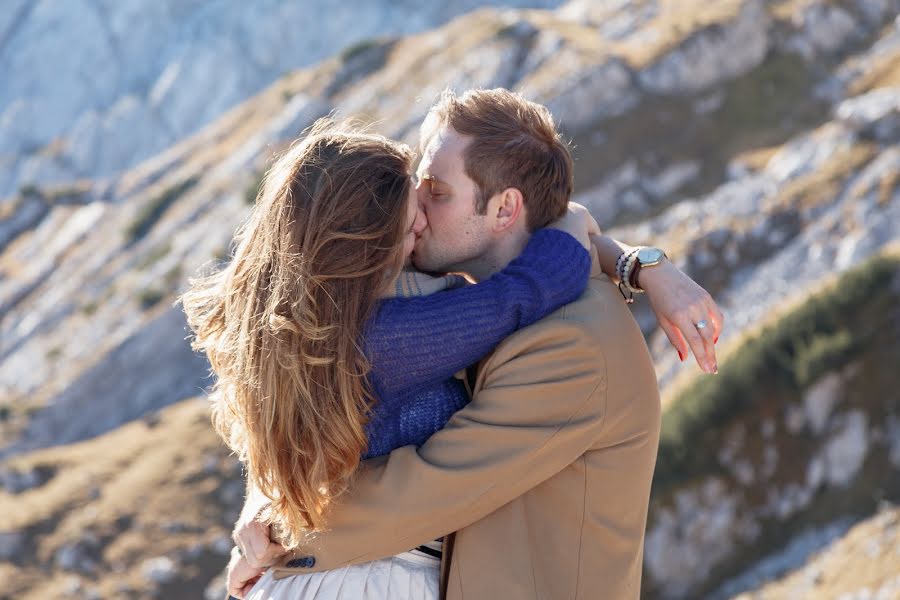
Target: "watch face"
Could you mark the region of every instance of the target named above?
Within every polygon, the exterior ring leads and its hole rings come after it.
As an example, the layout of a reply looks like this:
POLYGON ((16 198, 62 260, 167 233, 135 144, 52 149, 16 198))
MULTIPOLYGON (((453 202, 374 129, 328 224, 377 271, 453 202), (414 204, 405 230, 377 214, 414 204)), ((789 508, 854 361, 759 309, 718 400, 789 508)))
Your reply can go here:
POLYGON ((658 248, 651 247, 647 247, 641 249, 638 253, 638 258, 642 265, 654 264, 660 261, 664 255, 662 251, 658 248))

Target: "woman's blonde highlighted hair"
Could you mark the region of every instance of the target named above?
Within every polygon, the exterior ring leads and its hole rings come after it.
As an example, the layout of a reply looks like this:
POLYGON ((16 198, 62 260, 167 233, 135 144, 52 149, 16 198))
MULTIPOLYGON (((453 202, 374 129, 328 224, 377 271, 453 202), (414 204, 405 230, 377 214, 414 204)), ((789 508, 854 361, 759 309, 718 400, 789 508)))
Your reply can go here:
POLYGON ((276 162, 267 174, 251 215, 236 233, 233 259, 220 271, 192 280, 190 288, 181 298, 193 336, 192 348, 206 353, 216 378, 210 393, 212 421, 217 432, 245 465, 250 483, 273 500, 267 519, 281 531, 282 542, 289 548, 297 547, 306 533, 322 529, 327 505, 345 490, 367 446, 364 427, 373 396, 366 380, 370 367, 361 349, 361 337, 390 275, 402 267, 412 153, 407 146, 323 118, 276 162))

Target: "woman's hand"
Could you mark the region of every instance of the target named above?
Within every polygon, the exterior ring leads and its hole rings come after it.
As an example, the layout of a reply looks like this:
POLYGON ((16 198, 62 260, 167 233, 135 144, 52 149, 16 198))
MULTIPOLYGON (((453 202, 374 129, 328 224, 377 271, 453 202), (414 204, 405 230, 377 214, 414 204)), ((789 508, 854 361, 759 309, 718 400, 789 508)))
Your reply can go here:
POLYGON ((561 230, 573 236, 584 246, 586 250, 590 250, 591 244, 590 234, 599 235, 600 229, 596 222, 585 207, 577 203, 569 202, 567 212, 559 219, 548 225, 548 227, 561 230))
POLYGON ((270 527, 254 517, 240 520, 236 523, 232 536, 233 540, 249 566, 256 569, 262 569, 269 566, 285 553, 284 546, 270 539, 270 527))
POLYGON ((711 295, 668 260, 664 260, 656 266, 642 268, 639 274, 639 284, 645 290, 660 326, 678 352, 680 358, 683 362, 691 349, 702 371, 713 374, 718 372, 715 347, 722 329, 724 317, 711 295), (706 320, 706 326, 698 329, 696 324, 706 320))
POLYGON ((232 549, 231 558, 228 565, 226 582, 228 595, 241 599, 245 598, 255 584, 260 579, 266 568, 262 569, 250 566, 245 557, 241 555, 239 549, 236 547, 232 549))

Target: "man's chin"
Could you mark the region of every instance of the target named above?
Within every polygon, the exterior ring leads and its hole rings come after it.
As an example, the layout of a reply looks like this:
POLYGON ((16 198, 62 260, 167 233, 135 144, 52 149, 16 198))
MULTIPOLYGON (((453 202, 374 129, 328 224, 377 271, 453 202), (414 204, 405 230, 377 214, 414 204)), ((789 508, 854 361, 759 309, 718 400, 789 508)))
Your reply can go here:
POLYGON ((429 273, 439 273, 444 272, 440 268, 436 268, 432 261, 428 260, 428 257, 417 247, 413 252, 411 256, 411 263, 414 268, 419 271, 429 273))

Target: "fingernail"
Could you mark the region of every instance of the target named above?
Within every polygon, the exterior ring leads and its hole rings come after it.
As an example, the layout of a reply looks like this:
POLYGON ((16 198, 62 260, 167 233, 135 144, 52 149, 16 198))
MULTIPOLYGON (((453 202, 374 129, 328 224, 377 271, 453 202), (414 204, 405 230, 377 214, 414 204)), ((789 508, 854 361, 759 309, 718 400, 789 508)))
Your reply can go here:
POLYGON ((718 369, 717 364, 714 363, 712 369, 712 373, 714 374, 718 374, 718 369))
POLYGON ((719 338, 719 336, 717 335, 714 340, 714 344, 716 344, 718 342, 719 338))
POLYGON ((680 350, 676 351, 678 352, 679 358, 681 362, 684 362, 685 359, 680 350))

